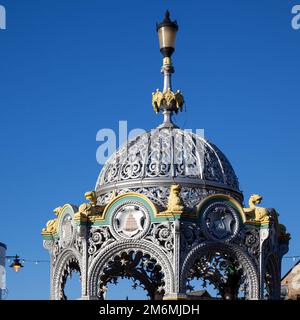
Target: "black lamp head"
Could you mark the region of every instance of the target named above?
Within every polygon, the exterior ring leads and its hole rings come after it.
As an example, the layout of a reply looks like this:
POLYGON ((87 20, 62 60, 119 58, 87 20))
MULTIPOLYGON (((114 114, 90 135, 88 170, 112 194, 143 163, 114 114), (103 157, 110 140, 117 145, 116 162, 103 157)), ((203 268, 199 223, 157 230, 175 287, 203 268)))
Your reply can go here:
POLYGON ((167 10, 164 17, 163 21, 157 24, 156 25, 156 29, 158 34, 159 40, 160 50, 163 56, 166 57, 171 57, 171 56, 175 50, 175 45, 176 33, 178 30, 178 25, 176 20, 172 21, 171 22, 169 10, 167 10))

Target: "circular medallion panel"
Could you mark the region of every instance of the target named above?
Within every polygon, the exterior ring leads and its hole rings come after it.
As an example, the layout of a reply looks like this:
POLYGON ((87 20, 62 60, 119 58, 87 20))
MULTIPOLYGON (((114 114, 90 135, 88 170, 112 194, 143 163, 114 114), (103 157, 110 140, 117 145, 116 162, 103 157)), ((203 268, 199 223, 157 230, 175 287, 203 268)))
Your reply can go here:
POLYGON ((115 208, 111 219, 112 233, 118 238, 135 239, 139 239, 143 237, 147 232, 149 228, 150 224, 150 218, 148 210, 140 201, 127 200, 122 203, 115 208))
POLYGON ((239 214, 236 209, 232 206, 226 203, 222 202, 214 202, 206 208, 201 216, 201 229, 203 233, 208 239, 216 241, 228 242, 232 240, 238 233, 240 226, 240 218, 239 214))

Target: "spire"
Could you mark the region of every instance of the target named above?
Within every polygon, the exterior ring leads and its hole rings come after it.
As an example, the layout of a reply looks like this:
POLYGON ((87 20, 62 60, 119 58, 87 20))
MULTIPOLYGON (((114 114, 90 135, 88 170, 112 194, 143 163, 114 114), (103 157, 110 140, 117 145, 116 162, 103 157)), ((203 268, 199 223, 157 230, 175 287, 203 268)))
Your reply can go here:
POLYGON ((165 15, 164 22, 167 22, 165 21, 170 22, 171 22, 170 19, 170 14, 168 9, 167 8, 165 15))
POLYGON ((172 62, 171 57, 175 50, 175 44, 176 34, 178 30, 178 26, 177 21, 171 21, 168 9, 162 22, 156 25, 156 29, 158 34, 160 49, 163 56, 163 65, 161 68, 161 72, 164 77, 163 91, 162 92, 158 89, 152 95, 152 104, 156 113, 162 110, 164 115, 164 123, 160 126, 167 127, 173 127, 175 126, 172 121, 172 116, 173 112, 178 113, 178 110, 182 111, 184 100, 183 96, 179 90, 175 92, 172 91, 172 86, 171 79, 172 75, 175 71, 172 62))

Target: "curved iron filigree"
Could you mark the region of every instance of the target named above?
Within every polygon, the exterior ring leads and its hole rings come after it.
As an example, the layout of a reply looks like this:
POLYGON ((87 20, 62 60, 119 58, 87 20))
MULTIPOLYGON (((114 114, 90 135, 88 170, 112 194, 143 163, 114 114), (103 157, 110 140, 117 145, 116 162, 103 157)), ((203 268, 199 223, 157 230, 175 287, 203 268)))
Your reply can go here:
POLYGON ((224 187, 228 187, 239 192, 239 186, 237 178, 230 163, 223 153, 214 145, 201 137, 190 132, 175 128, 158 128, 134 138, 124 145, 115 153, 111 157, 106 163, 98 179, 95 191, 99 191, 107 185, 129 180, 132 181, 132 187, 141 185, 138 182, 142 179, 146 181, 153 178, 157 179, 166 178, 171 179, 175 177, 192 181, 207 181, 203 184, 217 183, 224 187))
POLYGON ((191 280, 194 278, 203 280, 202 285, 205 289, 207 283, 212 284, 217 291, 217 294, 221 296, 222 299, 230 300, 234 300, 238 298, 241 288, 245 296, 248 285, 247 284, 247 278, 244 273, 240 262, 236 259, 223 252, 212 252, 204 255, 195 260, 193 267, 191 268, 187 278, 187 289, 191 290, 191 280))
POLYGON ((75 257, 72 257, 68 260, 67 260, 63 268, 63 272, 62 272, 60 280, 59 295, 59 299, 62 300, 67 300, 67 297, 64 290, 67 282, 67 279, 72 277, 73 272, 78 272, 81 279, 81 271, 79 265, 79 263, 75 257))
POLYGON ((183 290, 191 290, 191 281, 194 279, 201 279, 204 287, 208 283, 214 286, 221 298, 226 299, 234 300, 239 298, 252 299, 258 298, 259 291, 258 286, 258 281, 256 269, 249 258, 236 246, 227 244, 205 243, 198 246, 191 251, 184 262, 181 272, 181 285, 183 290))
POLYGON ((123 250, 123 252, 113 257, 107 264, 100 277, 100 286, 98 290, 98 298, 103 300, 107 289, 107 284, 110 283, 116 284, 118 277, 132 279, 134 282, 133 287, 142 286, 148 293, 151 300, 158 296, 162 297, 165 292, 164 274, 161 267, 156 260, 147 254, 143 254, 140 250, 136 252, 132 251, 127 252, 123 250))

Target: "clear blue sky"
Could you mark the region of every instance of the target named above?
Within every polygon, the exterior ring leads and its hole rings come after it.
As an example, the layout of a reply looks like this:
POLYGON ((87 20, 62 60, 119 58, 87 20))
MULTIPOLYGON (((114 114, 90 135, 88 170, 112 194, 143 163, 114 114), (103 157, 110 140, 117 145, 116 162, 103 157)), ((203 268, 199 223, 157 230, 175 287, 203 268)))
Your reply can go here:
MULTIPOLYGON (((155 0, 149 1, 50 0, 36 1, 0 0, 7 10, 7 31, 0 30, 0 111, 1 121, 0 194, 1 204, 0 241, 7 243, 9 255, 17 253, 28 259, 48 259, 48 253, 43 249, 40 232, 46 221, 54 217, 52 209, 67 202, 78 204, 84 201, 83 192, 93 189, 101 168, 95 157, 98 143, 95 138, 98 130, 105 127, 117 130, 118 120, 128 120, 130 128, 140 127, 148 130, 158 125, 162 118, 153 112, 151 104, 151 93, 163 84, 160 72, 161 60, 154 24, 161 19, 167 7, 171 12, 171 16, 177 19, 180 27, 174 61, 176 72, 173 87, 184 91, 188 111, 177 116, 177 123, 186 128, 204 128, 206 137, 220 147, 229 158, 239 178, 246 200, 251 193, 261 193, 264 197, 263 205, 276 208, 292 236, 289 255, 300 254, 299 197, 300 169, 299 130, 300 102, 299 87, 300 51, 300 31, 291 29, 292 7, 300 1, 265 0, 247 1, 220 0, 170 1, 155 0)), ((10 299, 47 299, 49 295, 49 265, 28 264, 18 275, 8 270, 7 280, 10 299)), ((283 272, 292 265, 292 261, 285 260, 283 272)))

